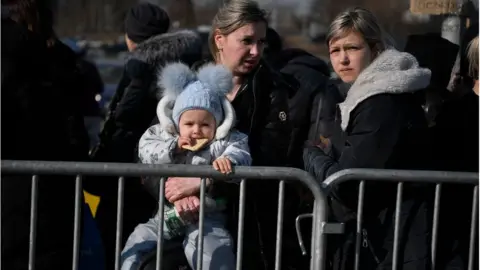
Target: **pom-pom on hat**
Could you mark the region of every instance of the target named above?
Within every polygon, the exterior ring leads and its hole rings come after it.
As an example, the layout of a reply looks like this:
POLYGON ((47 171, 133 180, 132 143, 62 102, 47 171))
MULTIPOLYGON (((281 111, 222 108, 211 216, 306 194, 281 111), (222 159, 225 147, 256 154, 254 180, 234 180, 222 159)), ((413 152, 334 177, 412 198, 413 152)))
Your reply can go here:
POLYGON ((160 101, 157 107, 157 114, 161 125, 163 129, 171 133, 176 133, 179 121, 181 116, 185 111, 199 109, 208 111, 214 116, 217 128, 216 133, 216 138, 221 139, 227 136, 235 121, 235 114, 232 106, 225 96, 232 90, 233 85, 231 72, 221 65, 217 65, 209 64, 201 68, 196 74, 187 66, 181 63, 174 63, 164 67, 160 75, 159 84, 163 91, 163 97, 160 101))

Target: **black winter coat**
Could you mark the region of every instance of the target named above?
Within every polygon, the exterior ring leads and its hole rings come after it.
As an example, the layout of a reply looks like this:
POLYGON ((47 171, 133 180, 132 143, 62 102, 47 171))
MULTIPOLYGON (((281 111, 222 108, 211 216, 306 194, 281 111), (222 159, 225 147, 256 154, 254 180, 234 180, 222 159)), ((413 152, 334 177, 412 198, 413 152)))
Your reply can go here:
MULTIPOLYGON (((237 123, 235 128, 249 136, 249 146, 254 166, 287 166, 289 159, 288 155, 290 146, 292 143, 291 136, 294 124, 291 120, 291 115, 289 109, 289 98, 295 93, 281 73, 274 70, 262 60, 258 67, 249 75, 232 102, 236 115, 237 123)), ((275 227, 276 214, 272 209, 277 209, 278 195, 278 185, 269 181, 251 179, 247 181, 246 216, 244 222, 245 226, 244 233, 244 264, 246 269, 269 269, 273 267, 274 260, 275 230, 271 230, 275 227)), ((227 227, 236 240, 238 207, 238 188, 230 184, 219 183, 220 188, 229 199, 229 218, 227 227)), ((211 58, 195 64, 197 68, 211 61, 211 58)))
MULTIPOLYGON (((270 69, 265 63, 261 63, 257 70, 252 73, 242 91, 240 91, 232 102, 238 120, 236 128, 249 135, 249 143, 254 166, 287 166, 290 160, 289 156, 289 148, 294 142, 290 139, 294 127, 289 109, 289 97, 293 94, 292 90, 279 74, 270 69)), ((274 182, 265 181, 247 180, 247 198, 245 223, 244 247, 245 269, 271 269, 274 263, 275 235, 276 213, 272 210, 277 208, 278 196, 278 185, 274 182)), ((236 228, 236 218, 235 223, 229 226, 230 232, 235 236, 236 228)), ((235 195, 230 196, 232 202, 238 202, 235 195)), ((238 212, 235 208, 232 216, 236 216, 238 212)))
MULTIPOLYGON (((479 168, 479 97, 472 91, 459 99, 452 100, 446 104, 436 119, 436 124, 432 129, 434 146, 433 153, 436 169, 444 171, 453 171, 478 172, 479 168)), ((473 198, 473 185, 449 183, 442 185, 442 189, 440 205, 447 205, 451 207, 440 207, 439 221, 437 265, 445 268, 439 269, 466 269, 468 265, 468 256, 470 237, 470 227, 473 198)), ((474 269, 478 269, 478 254, 475 254, 474 269)), ((478 241, 474 244, 478 249, 478 241)), ((476 229, 478 235, 478 225, 476 229)))
POLYGON ((290 89, 294 92, 290 94, 289 103, 289 113, 292 130, 290 139, 291 143, 288 152, 288 165, 294 167, 303 168, 303 163, 301 158, 303 145, 307 138, 311 123, 308 119, 310 116, 315 104, 314 98, 317 94, 325 92, 330 86, 329 78, 330 74, 328 66, 325 62, 303 50, 299 49, 286 49, 268 55, 267 60, 274 70, 278 70, 282 79, 288 84, 290 89))
MULTIPOLYGON (((287 49, 270 53, 266 58, 267 62, 290 87, 293 92, 289 98, 289 119, 292 126, 290 141, 287 157, 287 166, 304 168, 302 156, 304 143, 309 137, 309 130, 314 132, 316 119, 310 119, 310 115, 316 115, 317 108, 321 106, 321 123, 325 123, 328 108, 333 108, 333 116, 335 110, 335 104, 341 101, 332 100, 328 101, 329 107, 324 104, 318 106, 320 97, 327 98, 338 92, 330 80, 330 71, 328 65, 322 60, 301 49, 287 49)), ((296 182, 287 183, 285 196, 284 215, 285 221, 283 231, 283 253, 291 255, 282 259, 282 267, 293 267, 302 269, 309 266, 308 257, 302 256, 298 244, 294 220, 298 215, 312 211, 313 201, 309 191, 301 184, 296 182)), ((303 226, 308 224, 304 223, 301 231, 311 231, 311 227, 303 226)), ((275 216, 270 218, 275 221, 275 216)), ((270 223, 272 227, 276 224, 270 223)))
MULTIPOLYGON (((73 52, 61 43, 47 49, 45 40, 25 27, 9 19, 2 19, 2 33, 6 38, 2 39, 2 114, 2 159, 63 161, 82 160, 88 156, 88 139, 79 108, 78 99, 79 93, 75 87, 79 83, 76 79, 75 60, 73 52)), ((75 178, 71 177, 45 175, 39 177, 37 222, 36 269, 67 269, 71 267, 71 256, 73 233, 74 194, 75 178)), ((27 269, 28 258, 31 176, 16 176, 2 174, 2 265, 4 269, 27 269)))
POLYGON ((101 94, 104 89, 103 81, 96 66, 92 63, 79 57, 77 60, 77 66, 80 71, 80 75, 82 79, 81 90, 81 105, 82 115, 87 116, 94 116, 99 117, 101 113, 100 109, 99 104, 95 99, 97 94, 101 94))
MULTIPOLYGON (((315 146, 308 146, 304 151, 305 168, 321 182, 334 173, 343 169, 356 168, 423 169, 428 152, 427 127, 422 108, 414 92, 428 86, 431 71, 419 68, 415 58, 410 55, 392 50, 388 50, 380 55, 373 63, 362 72, 350 89, 344 102, 340 104, 337 113, 337 124, 328 146, 323 150, 315 146)), ((393 221, 395 205, 396 184, 367 182, 364 209, 360 269, 390 269, 393 249, 393 221)), ((400 228, 401 238, 399 260, 400 269, 429 269, 430 261, 429 233, 431 229, 428 199, 432 192, 422 185, 405 185, 403 198, 400 228)), ((354 264, 356 217, 358 194, 358 182, 348 182, 337 186, 333 186, 330 203, 333 219, 346 223, 346 234, 334 236, 329 241, 329 269, 352 269, 354 264)))

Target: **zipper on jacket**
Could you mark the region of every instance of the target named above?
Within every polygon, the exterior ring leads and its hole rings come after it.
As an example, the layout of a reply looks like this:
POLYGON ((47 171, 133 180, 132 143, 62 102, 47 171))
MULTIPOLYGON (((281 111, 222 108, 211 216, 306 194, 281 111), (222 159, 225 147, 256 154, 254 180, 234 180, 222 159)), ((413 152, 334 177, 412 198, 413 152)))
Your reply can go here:
MULTIPOLYGON (((259 239, 258 240, 260 247, 261 258, 262 258, 265 269, 269 269, 269 264, 266 257, 264 250, 265 250, 265 246, 263 242, 262 235, 262 231, 259 218, 258 219, 258 214, 256 202, 254 201, 253 203, 255 219, 257 224, 258 234, 259 239)), ((252 133, 253 125, 254 120, 256 112, 256 96, 255 92, 256 84, 256 78, 259 71, 262 66, 261 67, 261 64, 255 73, 252 78, 252 90, 253 94, 254 104, 249 133, 250 134, 252 133)), ((246 89, 247 87, 243 88, 246 89)))
POLYGON ((369 248, 370 251, 377 264, 381 263, 380 262, 380 261, 376 255, 370 242, 368 238, 368 235, 366 229, 362 229, 362 247, 367 248, 369 248))
POLYGON ((362 229, 362 247, 367 248, 369 245, 368 244, 367 231, 364 229, 362 229))
MULTIPOLYGON (((259 71, 262 67, 261 64, 255 73, 252 79, 252 88, 254 103, 253 114, 252 112, 251 123, 249 133, 251 133, 253 128, 253 124, 256 112, 257 107, 256 104, 256 78, 259 71)), ((246 87, 245 88, 246 90, 246 87)))

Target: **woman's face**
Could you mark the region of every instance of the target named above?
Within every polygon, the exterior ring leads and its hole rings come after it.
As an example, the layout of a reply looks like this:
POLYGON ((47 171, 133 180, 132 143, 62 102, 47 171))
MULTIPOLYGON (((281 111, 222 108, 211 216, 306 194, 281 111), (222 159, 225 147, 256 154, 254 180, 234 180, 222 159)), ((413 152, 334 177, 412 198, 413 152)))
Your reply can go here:
POLYGON ((258 64, 263 53, 266 37, 266 24, 262 22, 255 23, 249 23, 239 28, 228 35, 216 34, 214 38, 217 47, 219 51, 219 62, 227 67, 236 75, 242 75, 251 72, 258 64))
POLYGON ((329 48, 330 60, 334 70, 344 83, 353 83, 359 75, 373 60, 373 54, 370 48, 362 36, 358 33, 354 31, 350 31, 349 33, 343 36, 333 39, 329 43, 329 48))

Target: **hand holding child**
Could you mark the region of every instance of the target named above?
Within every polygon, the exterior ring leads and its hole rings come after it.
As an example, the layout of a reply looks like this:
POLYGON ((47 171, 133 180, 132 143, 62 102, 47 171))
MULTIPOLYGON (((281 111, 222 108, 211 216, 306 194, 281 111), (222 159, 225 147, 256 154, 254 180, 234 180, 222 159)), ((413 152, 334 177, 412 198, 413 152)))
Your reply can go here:
POLYGON ((191 177, 169 177, 165 184, 165 197, 169 202, 173 203, 178 200, 197 194, 200 190, 201 178, 191 177))
POLYGON ((200 201, 198 197, 196 196, 190 196, 182 199, 178 200, 173 203, 175 207, 175 208, 179 215, 185 222, 190 223, 194 223, 198 221, 198 217, 200 206, 200 201))

